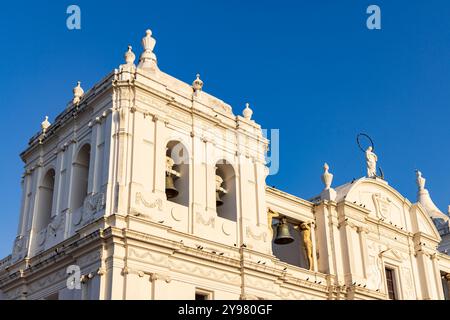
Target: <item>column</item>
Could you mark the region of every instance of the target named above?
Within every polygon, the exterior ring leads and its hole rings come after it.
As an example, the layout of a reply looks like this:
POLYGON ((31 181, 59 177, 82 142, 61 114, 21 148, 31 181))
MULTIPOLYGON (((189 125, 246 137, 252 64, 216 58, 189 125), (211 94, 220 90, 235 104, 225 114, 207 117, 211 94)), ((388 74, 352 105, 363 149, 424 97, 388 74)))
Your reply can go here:
POLYGON ((24 235, 26 232, 27 215, 27 211, 29 206, 29 202, 28 195, 30 191, 30 183, 31 178, 30 174, 26 171, 24 175, 24 177, 21 184, 22 190, 21 205, 20 218, 17 233, 18 236, 24 235))
POLYGON ((101 134, 102 125, 100 119, 96 118, 92 123, 91 138, 91 149, 89 171, 88 189, 87 191, 88 195, 93 194, 99 192, 99 182, 100 178, 99 171, 100 166, 103 159, 99 149, 101 134))
POLYGON ((360 247, 361 248, 362 262, 363 276, 367 281, 367 275, 368 259, 368 255, 366 245, 366 235, 367 231, 364 227, 358 226, 357 231, 359 235, 360 247))
POLYGON ((61 204, 63 200, 64 192, 65 175, 62 174, 63 170, 64 162, 64 152, 62 148, 58 147, 57 161, 55 171, 55 176, 54 197, 55 199, 53 208, 55 208, 54 212, 56 216, 57 215, 61 214, 61 204))
MULTIPOLYGON (((216 185, 215 178, 216 174, 215 165, 215 158, 214 145, 209 141, 204 141, 205 149, 205 162, 200 165, 205 168, 205 174, 206 183, 201 185, 205 185, 206 187, 204 191, 205 193, 206 205, 206 209, 210 214, 215 215, 216 213, 216 203, 215 205, 216 197, 216 185)), ((199 187, 199 185, 196 186, 199 187)))
POLYGON ((165 126, 163 121, 156 115, 152 118, 155 124, 154 137, 154 166, 153 175, 154 179, 153 188, 153 192, 159 196, 164 199, 165 197, 165 166, 166 144, 165 126))
POLYGON ((440 272, 438 264, 438 257, 436 253, 435 253, 430 256, 433 272, 435 282, 436 294, 434 297, 436 299, 443 300, 445 299, 444 294, 444 290, 440 272))

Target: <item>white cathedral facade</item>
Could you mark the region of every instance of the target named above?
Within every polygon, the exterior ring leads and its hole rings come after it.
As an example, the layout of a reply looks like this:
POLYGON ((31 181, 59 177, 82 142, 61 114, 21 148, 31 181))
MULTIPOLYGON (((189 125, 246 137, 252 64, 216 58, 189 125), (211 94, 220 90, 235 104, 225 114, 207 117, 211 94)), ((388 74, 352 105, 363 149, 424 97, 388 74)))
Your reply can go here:
POLYGON ((159 70, 154 49, 156 42, 149 29, 142 41, 143 51, 137 64, 131 46, 125 54, 125 62, 86 92, 78 84, 74 89, 74 98, 52 124, 46 119, 21 156, 25 164, 19 226, 11 254, 0 261, 0 299, 352 299, 449 299, 450 273, 450 219, 433 204, 421 173, 417 172, 418 198, 414 204, 376 175, 376 157, 373 150, 367 150, 367 176, 338 187, 332 187, 333 176, 325 164, 322 176, 324 188, 315 199, 306 200, 267 186, 265 182, 268 171, 265 160, 269 142, 263 135, 261 127, 252 118, 252 111, 247 104, 242 116, 234 114, 231 106, 202 90, 203 84, 198 75, 191 86, 159 70))

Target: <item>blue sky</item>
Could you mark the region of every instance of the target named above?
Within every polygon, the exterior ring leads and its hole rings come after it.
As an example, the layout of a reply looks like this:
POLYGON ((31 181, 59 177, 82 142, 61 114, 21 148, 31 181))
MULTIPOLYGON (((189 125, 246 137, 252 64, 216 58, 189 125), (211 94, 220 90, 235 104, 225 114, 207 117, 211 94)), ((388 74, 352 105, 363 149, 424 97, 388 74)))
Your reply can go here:
POLYGON ((240 114, 246 101, 250 102, 254 112, 253 118, 265 128, 280 128, 280 172, 268 178, 268 184, 307 199, 319 193, 322 188, 320 178, 323 162, 329 162, 336 186, 365 174, 364 156, 354 141, 359 132, 369 133, 375 141, 376 152, 388 182, 413 202, 416 198, 415 169, 419 168, 427 179, 427 186, 436 204, 446 213, 450 199, 450 1, 363 0, 245 1, 234 0, 220 1, 58 1, 32 1, 13 1, 2 3, 0 14, 0 105, 2 109, 2 156, 0 160, 2 204, 0 234, 0 257, 10 252, 16 232, 20 205, 20 177, 24 169, 19 155, 46 115, 52 120, 65 108, 78 79, 86 90, 121 63, 128 44, 132 45, 137 55, 141 52, 140 41, 147 28, 151 28, 157 41, 155 50, 160 69, 190 84, 198 71, 205 83, 204 90, 231 104, 235 113, 240 114), (375 3, 381 7, 382 30, 366 29, 366 7, 375 3), (66 9, 72 3, 81 7, 81 30, 70 31, 66 27, 66 9))

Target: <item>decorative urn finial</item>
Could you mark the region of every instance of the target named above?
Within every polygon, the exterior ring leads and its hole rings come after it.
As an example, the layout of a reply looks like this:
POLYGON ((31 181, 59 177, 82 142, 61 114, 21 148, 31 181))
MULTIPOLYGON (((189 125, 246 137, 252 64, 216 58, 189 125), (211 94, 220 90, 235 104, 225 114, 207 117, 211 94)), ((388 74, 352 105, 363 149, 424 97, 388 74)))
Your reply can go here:
POLYGON ((193 82, 192 86, 194 90, 195 93, 202 91, 203 85, 204 84, 203 82, 200 78, 200 74, 198 74, 197 73, 196 78, 193 82))
POLYGON ((157 60, 156 56, 153 51, 156 44, 156 40, 152 37, 152 32, 149 28, 147 31, 146 29, 146 35, 142 40, 142 46, 144 50, 141 55, 140 58, 138 68, 145 69, 149 69, 147 70, 153 71, 157 69, 157 60))
POLYGON ((48 116, 45 116, 45 119, 41 124, 42 133, 45 133, 47 130, 51 125, 51 124, 48 120, 48 116))
POLYGON ((132 46, 130 44, 128 47, 128 51, 124 54, 125 60, 127 65, 131 65, 134 64, 136 56, 135 55, 132 50, 132 46))
POLYGON ((324 184, 324 190, 329 190, 331 186, 333 179, 333 173, 332 175, 329 171, 329 166, 326 162, 323 167, 324 168, 324 172, 321 177, 321 179, 324 184))
POLYGON ((422 173, 418 170, 416 170, 416 182, 419 189, 419 191, 421 191, 425 189, 425 186, 426 180, 422 175, 422 173))
POLYGON ((243 115, 246 120, 251 120, 251 118, 253 114, 253 112, 251 108, 250 109, 250 104, 248 103, 246 103, 246 107, 243 111, 243 115))
POLYGON ((81 87, 81 82, 79 81, 78 80, 77 85, 73 90, 73 94, 74 96, 73 100, 73 104, 78 105, 80 103, 81 99, 82 98, 84 94, 84 90, 81 87))

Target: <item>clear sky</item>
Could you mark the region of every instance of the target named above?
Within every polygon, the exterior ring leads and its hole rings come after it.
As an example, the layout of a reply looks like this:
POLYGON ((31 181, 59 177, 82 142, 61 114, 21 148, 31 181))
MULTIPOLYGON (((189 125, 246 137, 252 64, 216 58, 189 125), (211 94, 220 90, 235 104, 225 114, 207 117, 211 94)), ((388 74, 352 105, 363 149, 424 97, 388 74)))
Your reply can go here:
POLYGON ((17 226, 20 204, 20 178, 24 168, 18 154, 27 146, 28 139, 37 132, 45 115, 52 121, 62 111, 72 96, 72 89, 80 79, 85 91, 122 62, 128 44, 132 45, 138 57, 141 51, 140 41, 147 28, 151 28, 157 41, 155 52, 162 70, 190 84, 198 71, 205 83, 204 90, 231 104, 235 113, 240 114, 246 101, 250 102, 254 112, 253 118, 265 128, 280 129, 280 172, 268 178, 268 184, 307 199, 319 193, 322 188, 320 178, 323 163, 328 161, 336 186, 365 175, 365 156, 357 147, 355 139, 358 132, 366 132, 374 139, 376 152, 388 182, 414 203, 416 199, 415 168, 422 171, 435 203, 446 213, 450 200, 450 1, 353 0, 253 1, 224 0, 166 1, 66 1, 40 0, 36 1, 7 1, 0 5, 0 97, 2 132, 1 180, 0 191, 1 199, 0 258, 10 253, 17 226), (68 30, 66 26, 66 9, 72 3, 81 7, 81 30, 68 30), (381 7, 381 30, 369 30, 366 26, 366 9, 371 3, 381 7))

